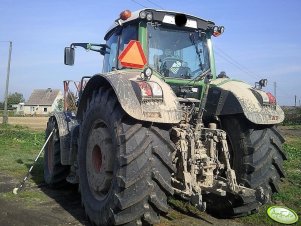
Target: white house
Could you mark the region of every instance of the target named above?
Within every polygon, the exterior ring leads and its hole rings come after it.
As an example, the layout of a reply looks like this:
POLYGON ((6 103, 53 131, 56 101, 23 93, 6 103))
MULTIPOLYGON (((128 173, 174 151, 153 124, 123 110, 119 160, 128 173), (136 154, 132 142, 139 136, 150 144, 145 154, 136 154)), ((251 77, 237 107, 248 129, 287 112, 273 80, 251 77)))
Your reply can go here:
POLYGON ((49 88, 47 89, 36 89, 34 90, 29 98, 29 100, 25 103, 24 108, 24 114, 27 115, 47 115, 52 112, 57 110, 58 104, 58 100, 63 99, 63 95, 62 92, 58 89, 53 89, 49 88))
POLYGON ((12 107, 13 108, 14 108, 16 116, 17 115, 24 115, 24 107, 25 103, 21 103, 17 104, 13 104, 12 107))

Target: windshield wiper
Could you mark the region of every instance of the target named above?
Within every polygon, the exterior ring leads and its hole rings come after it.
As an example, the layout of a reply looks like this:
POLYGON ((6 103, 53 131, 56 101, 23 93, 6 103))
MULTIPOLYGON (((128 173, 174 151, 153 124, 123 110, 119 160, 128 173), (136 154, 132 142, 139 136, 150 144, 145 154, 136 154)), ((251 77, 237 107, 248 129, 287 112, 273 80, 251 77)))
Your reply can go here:
POLYGON ((193 86, 195 82, 203 79, 211 72, 211 69, 210 68, 208 69, 200 74, 201 75, 196 76, 193 80, 191 80, 184 85, 186 86, 192 82, 193 82, 193 86))
POLYGON ((200 65, 199 63, 199 65, 201 69, 202 70, 203 70, 203 66, 201 58, 200 49, 199 51, 198 45, 195 40, 195 35, 192 33, 190 33, 190 39, 192 43, 195 47, 195 50, 199 60, 200 65))

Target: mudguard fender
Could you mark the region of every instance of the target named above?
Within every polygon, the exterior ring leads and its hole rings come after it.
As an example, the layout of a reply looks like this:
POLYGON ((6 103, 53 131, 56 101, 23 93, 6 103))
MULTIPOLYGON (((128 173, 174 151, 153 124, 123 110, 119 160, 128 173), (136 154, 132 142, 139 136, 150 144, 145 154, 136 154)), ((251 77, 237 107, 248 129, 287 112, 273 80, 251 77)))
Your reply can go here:
POLYGON ((262 91, 255 89, 249 85, 243 82, 235 80, 225 79, 217 79, 211 82, 211 86, 209 90, 207 103, 206 106, 206 116, 213 115, 230 115, 243 113, 248 120, 255 124, 277 124, 281 123, 284 119, 284 113, 279 105, 269 105, 264 98, 268 96, 262 91))
POLYGON ((138 120, 160 123, 178 123, 182 117, 182 112, 176 96, 168 84, 154 75, 150 80, 160 85, 163 91, 163 97, 161 100, 155 99, 141 100, 141 91, 137 85, 136 81, 141 81, 140 71, 114 71, 106 74, 96 74, 89 80, 84 90, 80 100, 77 116, 78 120, 82 120, 84 108, 86 109, 87 104, 92 96, 94 91, 99 89, 102 86, 112 87, 123 110, 130 116, 138 120))
POLYGON ((60 140, 60 148, 61 164, 64 165, 69 165, 72 163, 70 157, 72 152, 71 147, 71 143, 72 139, 71 134, 72 131, 78 124, 74 117, 75 117, 73 113, 69 112, 54 112, 51 117, 55 117, 58 127, 59 134, 60 140))

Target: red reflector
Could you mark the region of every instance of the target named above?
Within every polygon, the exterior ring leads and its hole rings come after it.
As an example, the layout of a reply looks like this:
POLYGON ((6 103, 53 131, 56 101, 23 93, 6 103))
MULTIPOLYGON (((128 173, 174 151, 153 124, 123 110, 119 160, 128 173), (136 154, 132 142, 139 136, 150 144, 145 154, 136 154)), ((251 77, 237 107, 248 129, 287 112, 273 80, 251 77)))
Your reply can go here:
POLYGON ((269 104, 276 104, 276 98, 269 92, 267 93, 266 93, 268 97, 269 101, 269 104))
POLYGON ((138 82, 139 86, 141 90, 142 96, 147 97, 151 97, 153 96, 152 92, 152 88, 151 88, 150 84, 149 84, 146 82, 138 82))
POLYGON ((126 67, 131 68, 137 68, 139 69, 143 68, 147 61, 141 45, 139 41, 131 40, 128 44, 126 48, 121 52, 118 58, 121 64, 126 67))

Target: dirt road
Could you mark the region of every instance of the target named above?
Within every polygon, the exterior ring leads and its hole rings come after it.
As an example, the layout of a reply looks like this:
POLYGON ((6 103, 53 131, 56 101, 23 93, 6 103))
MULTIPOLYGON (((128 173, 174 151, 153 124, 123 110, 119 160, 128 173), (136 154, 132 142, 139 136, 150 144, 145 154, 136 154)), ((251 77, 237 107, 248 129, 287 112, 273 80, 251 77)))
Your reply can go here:
POLYGON ((46 225, 50 226, 61 225, 90 225, 85 216, 84 211, 80 203, 80 197, 77 191, 77 188, 70 186, 63 190, 53 190, 41 185, 37 186, 35 185, 27 185, 26 189, 24 193, 20 192, 15 196, 11 193, 13 188, 17 185, 17 180, 2 174, 0 174, 0 226, 39 226, 46 225), (31 203, 25 202, 22 198, 34 192, 38 198, 39 197, 45 194, 47 199, 40 200, 33 197, 33 201, 31 203))
MULTIPOLYGON (((68 186, 62 189, 51 189, 43 184, 37 185, 33 183, 27 185, 24 193, 20 192, 15 197, 11 192, 13 188, 17 185, 17 180, 0 173, 0 225, 11 226, 40 226, 45 225, 49 226, 66 225, 71 225, 80 226, 85 225, 89 226, 91 225, 85 215, 84 210, 81 205, 80 197, 76 186, 68 186), (24 202, 24 197, 29 195, 32 193, 38 197, 46 195, 46 198, 40 199, 32 197, 33 201, 30 203, 24 202)), ((232 220, 217 219, 205 213, 201 217, 197 218, 185 215, 173 210, 167 217, 161 219, 161 223, 155 226, 180 226, 188 224, 192 226, 202 225, 207 226, 217 225, 234 226, 240 226, 243 225, 232 220)))

